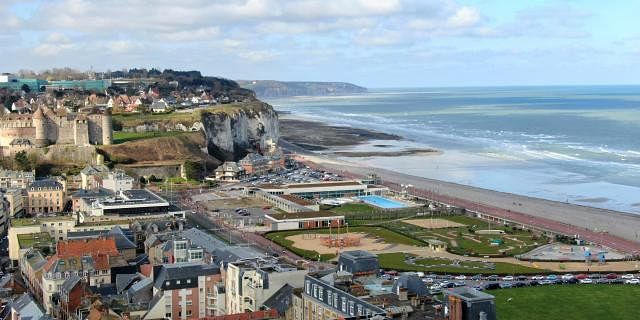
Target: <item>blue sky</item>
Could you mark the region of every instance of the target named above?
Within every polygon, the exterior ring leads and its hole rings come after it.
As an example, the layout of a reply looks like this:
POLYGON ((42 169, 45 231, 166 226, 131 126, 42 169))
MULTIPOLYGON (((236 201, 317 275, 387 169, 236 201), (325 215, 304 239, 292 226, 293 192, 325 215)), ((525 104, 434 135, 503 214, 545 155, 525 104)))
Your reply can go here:
POLYGON ((639 84, 640 76, 640 29, 637 16, 640 11, 640 1, 608 1, 406 0, 306 0, 292 1, 270 0, 213 1, 205 0, 134 0, 130 1, 108 0, 1 0, 0 5, 0 45, 3 49, 0 68, 2 72, 68 66, 80 69, 109 70, 136 67, 150 67, 200 70, 205 74, 237 79, 255 79, 345 81, 372 87, 527 85, 578 84, 639 84))

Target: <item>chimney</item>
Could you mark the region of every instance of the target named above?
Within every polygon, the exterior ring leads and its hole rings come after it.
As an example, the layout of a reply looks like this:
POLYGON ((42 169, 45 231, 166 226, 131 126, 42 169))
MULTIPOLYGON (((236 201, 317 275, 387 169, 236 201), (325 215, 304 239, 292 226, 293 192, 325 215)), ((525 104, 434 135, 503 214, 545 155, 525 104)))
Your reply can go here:
POLYGON ((399 301, 407 301, 408 299, 408 290, 405 288, 399 288, 398 293, 398 297, 399 301))

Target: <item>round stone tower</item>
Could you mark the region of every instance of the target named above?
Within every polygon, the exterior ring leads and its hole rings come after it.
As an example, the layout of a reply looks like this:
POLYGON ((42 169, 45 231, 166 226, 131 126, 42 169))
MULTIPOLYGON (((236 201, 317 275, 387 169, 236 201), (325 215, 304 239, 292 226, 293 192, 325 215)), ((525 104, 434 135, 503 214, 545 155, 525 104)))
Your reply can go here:
POLYGON ((108 108, 102 116, 102 123, 101 128, 102 126, 102 144, 105 145, 111 145, 113 141, 113 136, 112 117, 111 112, 108 108))
POLYGON ((35 145, 38 147, 44 147, 48 146, 49 142, 47 138, 46 120, 42 110, 39 106, 32 116, 33 124, 35 128, 35 145))

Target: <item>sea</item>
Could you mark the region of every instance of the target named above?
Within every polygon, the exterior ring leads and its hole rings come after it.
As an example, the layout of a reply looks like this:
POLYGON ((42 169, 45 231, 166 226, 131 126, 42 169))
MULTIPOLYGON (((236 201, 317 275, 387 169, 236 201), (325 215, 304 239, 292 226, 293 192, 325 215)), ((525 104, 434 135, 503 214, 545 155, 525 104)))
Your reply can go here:
POLYGON ((365 94, 348 96, 294 97, 265 100, 288 117, 324 122, 330 124, 370 129, 402 136, 404 141, 373 141, 349 149, 356 151, 386 151, 413 148, 434 148, 440 150, 441 154, 386 157, 344 158, 345 160, 419 176, 512 193, 589 206, 640 214, 640 86, 541 86, 533 87, 421 88, 371 89, 365 94))

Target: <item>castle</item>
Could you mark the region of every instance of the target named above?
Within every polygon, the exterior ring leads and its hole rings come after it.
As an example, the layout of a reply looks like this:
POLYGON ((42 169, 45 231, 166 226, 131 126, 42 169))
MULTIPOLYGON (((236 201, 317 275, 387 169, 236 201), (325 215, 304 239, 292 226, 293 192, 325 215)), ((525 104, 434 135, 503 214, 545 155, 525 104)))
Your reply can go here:
POLYGON ((76 113, 70 113, 64 108, 51 109, 45 106, 40 106, 31 114, 8 113, 0 117, 0 154, 5 157, 12 156, 19 151, 46 147, 50 145, 73 145, 77 146, 94 145, 110 145, 112 141, 112 121, 110 112, 89 107, 81 109, 76 113))

